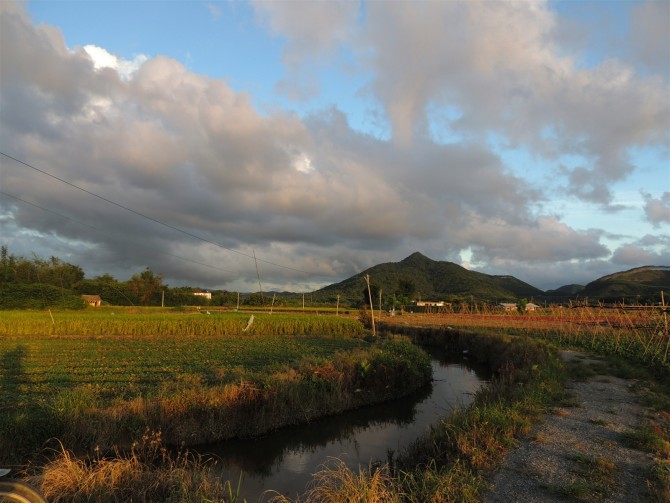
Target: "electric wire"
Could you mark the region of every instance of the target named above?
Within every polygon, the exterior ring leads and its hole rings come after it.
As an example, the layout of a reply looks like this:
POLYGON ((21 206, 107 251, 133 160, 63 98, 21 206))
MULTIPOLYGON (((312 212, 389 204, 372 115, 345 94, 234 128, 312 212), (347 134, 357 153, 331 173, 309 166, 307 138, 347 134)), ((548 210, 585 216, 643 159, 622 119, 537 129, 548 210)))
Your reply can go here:
POLYGON ((71 187, 86 193, 101 200, 146 219, 190 237, 215 246, 222 249, 266 264, 285 269, 290 270, 308 275, 312 275, 314 273, 270 261, 258 258, 243 252, 226 247, 220 244, 175 226, 152 217, 102 196, 70 182, 1 151, 1 155, 18 163, 54 179, 71 187))
MULTIPOLYGON (((0 194, 11 198, 44 211, 58 216, 62 218, 91 229, 101 233, 106 233, 103 230, 84 222, 72 218, 50 209, 29 201, 23 199, 16 196, 0 190, 0 194)), ((162 251, 161 254, 166 255, 188 262, 224 272, 232 274, 236 274, 235 271, 228 270, 223 268, 183 257, 167 252, 162 251)))

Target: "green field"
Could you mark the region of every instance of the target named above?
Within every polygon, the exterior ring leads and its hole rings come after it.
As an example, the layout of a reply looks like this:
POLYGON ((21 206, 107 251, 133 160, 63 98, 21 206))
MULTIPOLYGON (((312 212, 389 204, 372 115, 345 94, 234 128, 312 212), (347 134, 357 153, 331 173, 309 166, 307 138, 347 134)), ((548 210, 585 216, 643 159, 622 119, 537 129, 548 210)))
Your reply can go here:
POLYGON ((50 438, 58 438, 66 447, 86 451, 100 445, 108 449, 129 445, 146 430, 161 431, 165 440, 173 444, 208 442, 238 436, 254 436, 282 426, 407 394, 430 380, 430 365, 427 355, 404 339, 369 340, 360 322, 351 318, 311 315, 255 313, 250 325, 250 313, 188 313, 172 311, 139 310, 135 308, 76 312, 5 311, 0 322, 0 462, 24 461, 41 451, 50 438))
POLYGON ((340 335, 344 336, 363 335, 363 326, 352 318, 329 315, 318 315, 223 312, 200 310, 180 311, 152 308, 108 308, 106 309, 90 309, 82 311, 3 311, 0 320, 0 336, 35 335, 137 335, 214 336, 231 335, 340 335), (254 320, 247 329, 251 315, 254 320))
POLYGON ((90 398, 95 398, 96 406, 108 406, 118 399, 128 400, 140 396, 147 398, 195 384, 213 386, 246 379, 252 379, 275 372, 286 366, 293 367, 304 361, 327 359, 338 351, 348 351, 366 344, 357 338, 260 336, 242 338, 233 336, 216 337, 172 336, 159 335, 143 337, 129 336, 84 337, 78 336, 57 337, 43 336, 0 337, 0 373, 2 385, 0 389, 0 403, 21 407, 49 403, 72 394, 86 391, 90 398))

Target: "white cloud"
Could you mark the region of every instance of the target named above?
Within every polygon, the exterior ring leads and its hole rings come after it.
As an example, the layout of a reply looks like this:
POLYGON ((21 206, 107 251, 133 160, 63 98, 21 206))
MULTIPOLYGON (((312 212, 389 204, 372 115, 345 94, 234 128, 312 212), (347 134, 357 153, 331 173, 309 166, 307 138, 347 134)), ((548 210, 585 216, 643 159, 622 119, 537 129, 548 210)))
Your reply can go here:
POLYGON ((103 48, 92 45, 86 45, 83 48, 93 62, 95 70, 99 70, 105 68, 110 68, 116 71, 124 80, 128 80, 149 58, 145 55, 138 55, 131 61, 125 60, 110 53, 103 48))

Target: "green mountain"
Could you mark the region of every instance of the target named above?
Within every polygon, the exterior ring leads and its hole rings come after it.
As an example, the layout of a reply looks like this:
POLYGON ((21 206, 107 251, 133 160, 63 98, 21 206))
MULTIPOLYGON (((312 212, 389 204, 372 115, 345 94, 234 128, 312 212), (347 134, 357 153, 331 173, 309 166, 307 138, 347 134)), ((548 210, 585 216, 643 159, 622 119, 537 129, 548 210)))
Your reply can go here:
POLYGON ((369 274, 371 286, 381 288, 383 297, 391 296, 401 290, 400 282, 409 283, 414 286, 414 297, 426 300, 445 300, 468 299, 472 296, 478 301, 497 302, 507 301, 512 302, 524 297, 529 298, 543 296, 542 291, 511 276, 496 276, 468 270, 454 263, 443 261, 435 261, 417 252, 399 262, 384 263, 374 266, 341 282, 326 287, 313 293, 315 299, 330 302, 339 294, 341 302, 355 304, 361 303, 366 286, 364 277, 369 274))
POLYGON ((670 266, 644 266, 625 271, 607 275, 587 284, 578 294, 580 298, 608 302, 645 303, 657 303, 661 301, 661 291, 664 291, 666 305, 670 303, 670 266))
POLYGON ((558 302, 576 298, 584 288, 584 285, 574 284, 568 284, 560 287, 556 289, 548 290, 544 293, 547 300, 558 302))

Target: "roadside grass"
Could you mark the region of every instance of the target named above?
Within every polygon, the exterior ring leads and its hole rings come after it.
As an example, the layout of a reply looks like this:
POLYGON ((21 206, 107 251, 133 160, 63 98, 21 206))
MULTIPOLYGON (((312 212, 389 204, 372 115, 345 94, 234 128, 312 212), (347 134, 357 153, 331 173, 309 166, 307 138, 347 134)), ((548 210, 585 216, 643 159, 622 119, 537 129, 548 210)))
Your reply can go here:
POLYGON ((620 437, 623 444, 632 448, 643 450, 653 453, 659 456, 670 456, 670 441, 667 440, 663 431, 658 425, 646 424, 632 430, 621 433, 620 437))
POLYGON ((554 494, 563 498, 579 501, 599 501, 604 492, 603 488, 585 480, 579 480, 561 485, 547 485, 546 488, 549 492, 554 494))

